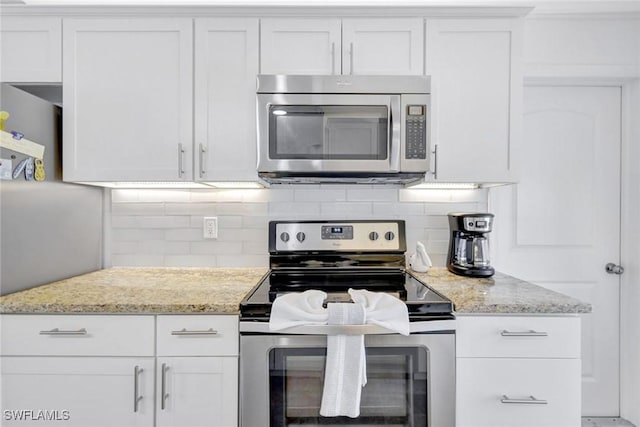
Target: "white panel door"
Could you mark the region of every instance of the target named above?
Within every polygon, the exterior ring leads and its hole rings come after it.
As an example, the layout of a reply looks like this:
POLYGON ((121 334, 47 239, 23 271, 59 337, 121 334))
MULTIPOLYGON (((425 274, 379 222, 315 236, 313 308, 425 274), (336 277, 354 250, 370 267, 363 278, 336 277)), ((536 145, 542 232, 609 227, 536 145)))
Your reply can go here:
POLYGON ((157 371, 157 412, 156 427, 229 427, 238 425, 238 357, 165 357, 158 358, 157 371))
POLYGON ((255 103, 256 79, 258 72, 258 18, 218 18, 216 19, 197 19, 195 30, 195 104, 196 180, 253 181, 257 180, 257 166, 255 103))
POLYGON ((572 296, 592 304, 594 313, 582 316, 583 416, 614 416, 619 414, 619 276, 605 273, 605 265, 609 262, 620 263, 620 191, 621 91, 619 87, 526 87, 525 91, 524 138, 520 166, 521 177, 518 185, 490 189, 490 210, 496 214, 491 242, 494 253, 492 260, 497 269, 572 296))
POLYGON ((261 20, 261 39, 260 46, 261 66, 260 73, 265 74, 313 74, 322 75, 341 74, 341 19, 307 18, 267 18, 261 20))
POLYGON ((394 19, 343 19, 343 33, 342 66, 343 74, 382 75, 422 75, 424 71, 424 36, 423 32, 424 22, 423 18, 398 18, 394 19))
POLYGON ((142 19, 69 19, 64 21, 63 84, 64 180, 69 181, 192 181, 193 112, 193 43, 191 19, 142 19))
POLYGON ((2 426, 47 426, 58 425, 84 427, 154 427, 154 358, 59 357, 1 357, 0 362, 1 366, 2 426), (134 406, 134 395, 140 400, 134 406), (136 382, 135 366, 139 368, 136 382))
POLYGON ((427 20, 427 60, 426 64, 427 74, 432 76, 433 117, 432 134, 432 149, 437 148, 432 174, 427 175, 439 182, 511 182, 515 179, 514 148, 519 137, 521 86, 520 62, 522 23, 518 20, 443 20, 427 20))
POLYGON ((62 82, 62 22, 60 18, 50 17, 14 17, 2 16, 0 24, 0 81, 7 82, 62 82))

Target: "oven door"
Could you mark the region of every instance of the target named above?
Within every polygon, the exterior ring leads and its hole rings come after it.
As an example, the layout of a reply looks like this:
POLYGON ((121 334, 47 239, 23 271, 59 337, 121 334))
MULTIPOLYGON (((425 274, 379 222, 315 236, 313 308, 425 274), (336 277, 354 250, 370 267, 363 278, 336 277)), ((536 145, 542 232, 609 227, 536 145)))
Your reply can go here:
POLYGON ((258 172, 374 172, 387 173, 400 171, 401 149, 400 145, 401 121, 400 95, 309 94, 257 94, 258 138, 258 172))
POLYGON ((367 335, 365 339, 367 362, 367 383, 362 392, 360 417, 356 418, 340 417, 323 417, 319 415, 323 384, 326 352, 326 336, 310 335, 241 335, 241 427, 319 426, 324 425, 363 426, 383 425, 388 426, 420 426, 455 427, 455 342, 453 330, 439 333, 414 334, 407 337, 393 334, 385 335, 367 335))

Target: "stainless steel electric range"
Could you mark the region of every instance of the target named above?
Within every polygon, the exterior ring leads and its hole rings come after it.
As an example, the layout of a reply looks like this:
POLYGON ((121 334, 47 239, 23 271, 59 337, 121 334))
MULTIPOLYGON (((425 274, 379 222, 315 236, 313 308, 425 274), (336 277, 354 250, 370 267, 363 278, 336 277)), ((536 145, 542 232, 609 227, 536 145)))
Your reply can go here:
POLYGON ((455 323, 452 302, 405 270, 406 235, 404 221, 349 220, 345 221, 274 221, 269 224, 270 270, 240 304, 241 362, 241 427, 316 425, 393 426, 430 426, 446 427, 455 425, 455 323), (328 294, 326 302, 350 302, 348 288, 390 293, 407 304, 411 332, 409 336, 402 336, 375 325, 345 326, 300 326, 277 332, 270 331, 268 324, 272 303, 277 297, 286 293, 317 289, 328 294), (323 417, 319 415, 328 334, 365 334, 368 384, 363 388, 360 416, 356 418, 338 417, 323 417))

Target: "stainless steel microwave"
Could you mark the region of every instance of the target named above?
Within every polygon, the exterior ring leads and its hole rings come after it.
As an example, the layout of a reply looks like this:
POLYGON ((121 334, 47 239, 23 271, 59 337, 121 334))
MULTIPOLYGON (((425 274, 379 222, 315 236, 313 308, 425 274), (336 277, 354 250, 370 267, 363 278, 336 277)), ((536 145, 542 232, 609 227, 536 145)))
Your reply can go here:
POLYGON ((430 157, 430 78, 423 76, 318 76, 293 75, 258 75, 257 83, 258 172, 260 177, 270 183, 407 183, 422 180, 428 169, 430 157))

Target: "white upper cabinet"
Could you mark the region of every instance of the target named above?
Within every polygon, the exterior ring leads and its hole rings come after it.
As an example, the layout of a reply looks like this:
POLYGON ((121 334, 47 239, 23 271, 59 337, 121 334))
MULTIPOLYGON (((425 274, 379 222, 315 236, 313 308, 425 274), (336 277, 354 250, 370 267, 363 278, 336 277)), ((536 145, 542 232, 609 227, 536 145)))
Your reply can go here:
POLYGON ((341 54, 341 23, 339 19, 305 18, 267 18, 261 20, 261 74, 340 74, 341 54))
POLYGON ((195 25, 195 147, 195 181, 257 181, 255 98, 256 78, 258 71, 258 18, 212 18, 210 19, 197 19, 195 25))
POLYGON ((399 18, 395 19, 343 19, 342 74, 395 75, 422 75, 424 71, 424 20, 420 18, 399 18))
POLYGON ((423 75, 424 57, 423 18, 355 19, 285 18, 266 18, 261 20, 261 74, 318 74, 322 75, 361 74, 423 75))
POLYGON ((7 82, 60 82, 62 78, 62 67, 61 62, 62 54, 61 43, 62 19, 53 17, 17 17, 2 16, 0 24, 0 81, 7 82))
POLYGON ((512 182, 516 180, 514 159, 521 126, 522 81, 520 65, 522 22, 516 19, 448 20, 427 20, 426 70, 432 77, 433 120, 432 133, 432 148, 435 152, 432 172, 426 176, 437 182, 512 182))
POLYGON ((67 19, 64 23, 63 39, 65 48, 63 53, 64 83, 63 101, 64 151, 64 181, 191 181, 193 177, 192 169, 193 143, 192 101, 193 85, 193 43, 191 19, 67 19))

